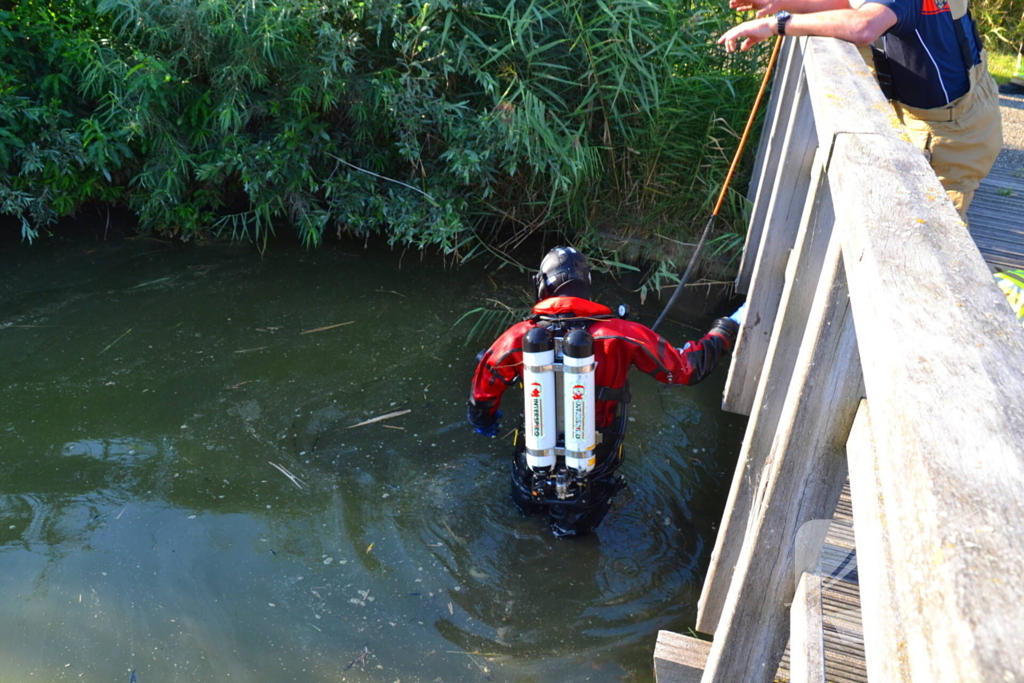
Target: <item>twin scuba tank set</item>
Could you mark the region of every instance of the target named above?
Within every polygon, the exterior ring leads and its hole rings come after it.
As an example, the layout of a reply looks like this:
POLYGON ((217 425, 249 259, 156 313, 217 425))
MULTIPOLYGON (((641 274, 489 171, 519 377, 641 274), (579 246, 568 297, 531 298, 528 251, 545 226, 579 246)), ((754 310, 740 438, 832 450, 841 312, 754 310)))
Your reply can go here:
POLYGON ((595 415, 596 399, 594 341, 586 329, 570 329, 559 337, 548 327, 536 326, 522 337, 523 363, 525 463, 533 475, 531 493, 538 503, 575 500, 585 486, 587 478, 596 467, 596 450, 601 434, 596 430, 595 415))

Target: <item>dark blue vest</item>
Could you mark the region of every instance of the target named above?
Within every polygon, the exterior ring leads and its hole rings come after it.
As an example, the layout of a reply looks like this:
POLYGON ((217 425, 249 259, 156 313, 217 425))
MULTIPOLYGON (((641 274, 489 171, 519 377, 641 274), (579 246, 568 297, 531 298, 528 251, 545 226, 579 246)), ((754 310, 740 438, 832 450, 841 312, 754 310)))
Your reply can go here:
POLYGON ((980 62, 981 43, 969 12, 958 20, 953 19, 947 0, 867 0, 886 6, 897 15, 897 23, 872 46, 876 71, 884 93, 891 99, 912 107, 927 109, 944 107, 970 90, 969 72, 972 66, 980 62))

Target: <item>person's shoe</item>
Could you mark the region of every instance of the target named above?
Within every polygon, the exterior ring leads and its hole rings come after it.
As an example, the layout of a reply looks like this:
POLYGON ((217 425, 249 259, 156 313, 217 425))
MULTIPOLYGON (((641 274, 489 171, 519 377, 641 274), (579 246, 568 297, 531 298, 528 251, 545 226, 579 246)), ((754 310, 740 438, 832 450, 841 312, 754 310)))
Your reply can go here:
POLYGON ((1024 85, 1011 81, 998 86, 999 93, 1005 95, 1024 96, 1024 85))

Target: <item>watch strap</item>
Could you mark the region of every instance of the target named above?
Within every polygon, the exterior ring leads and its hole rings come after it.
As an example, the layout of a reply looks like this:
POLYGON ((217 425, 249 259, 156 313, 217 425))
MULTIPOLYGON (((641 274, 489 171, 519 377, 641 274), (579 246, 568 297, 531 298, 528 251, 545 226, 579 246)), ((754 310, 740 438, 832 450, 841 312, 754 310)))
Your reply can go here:
POLYGON ((779 36, 785 36, 786 25, 791 18, 791 14, 785 11, 781 11, 776 14, 777 28, 777 32, 779 36))

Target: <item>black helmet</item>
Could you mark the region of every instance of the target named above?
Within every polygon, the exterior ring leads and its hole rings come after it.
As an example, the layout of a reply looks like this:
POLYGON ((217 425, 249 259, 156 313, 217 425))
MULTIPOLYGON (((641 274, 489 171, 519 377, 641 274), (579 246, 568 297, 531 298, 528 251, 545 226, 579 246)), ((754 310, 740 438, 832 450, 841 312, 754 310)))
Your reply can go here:
POLYGON ((591 273, 585 257, 573 247, 557 247, 548 252, 541 263, 539 271, 534 277, 538 301, 554 296, 571 296, 583 298, 590 298, 591 273))

